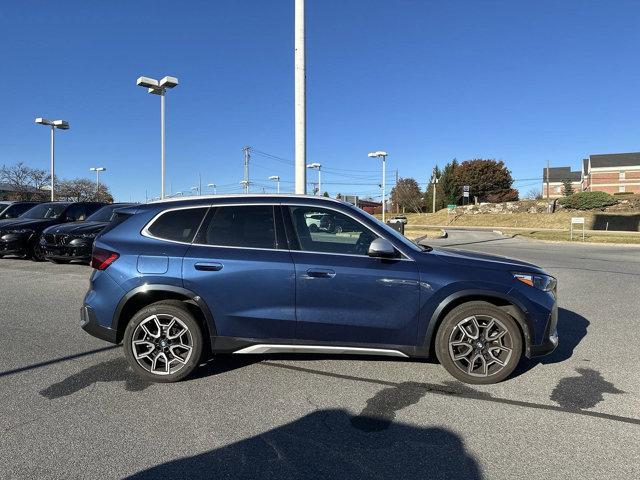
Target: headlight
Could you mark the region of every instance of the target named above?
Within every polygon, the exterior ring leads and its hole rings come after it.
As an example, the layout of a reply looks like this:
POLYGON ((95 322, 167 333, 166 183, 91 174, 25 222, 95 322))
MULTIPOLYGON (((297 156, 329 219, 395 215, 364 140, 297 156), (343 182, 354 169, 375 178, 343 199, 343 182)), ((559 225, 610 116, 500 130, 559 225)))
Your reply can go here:
POLYGON ((555 278, 551 276, 547 275, 538 274, 524 273, 513 272, 514 278, 519 281, 525 284, 539 289, 543 291, 551 291, 555 289, 557 283, 555 278))

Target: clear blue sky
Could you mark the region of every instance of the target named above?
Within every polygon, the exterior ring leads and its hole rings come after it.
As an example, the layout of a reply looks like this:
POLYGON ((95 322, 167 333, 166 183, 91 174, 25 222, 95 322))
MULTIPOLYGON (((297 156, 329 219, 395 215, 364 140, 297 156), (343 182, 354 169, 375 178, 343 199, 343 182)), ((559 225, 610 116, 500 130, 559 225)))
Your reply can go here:
MULTIPOLYGON (((591 153, 640 151, 640 1, 545 1, 307 0, 308 161, 323 163, 325 189, 332 193, 377 194, 379 164, 365 155, 374 148, 389 151, 388 170, 426 182, 434 164, 477 157, 504 159, 516 179, 538 178, 547 159, 554 165, 579 167, 580 159, 591 153)), ((134 85, 137 76, 177 75, 181 84, 167 95, 167 174, 174 192, 196 186, 198 171, 206 182, 230 186, 219 191, 237 191, 242 177, 242 146, 247 145, 279 157, 293 160, 293 0, 52 2, 26 1, 4 2, 0 8, 0 44, 1 100, 0 163, 21 162, 48 169, 49 132, 33 123, 36 116, 67 119, 72 130, 57 133, 57 173, 64 177, 90 176, 88 167, 98 165, 109 169, 104 177, 118 200, 144 200, 146 188, 150 196, 159 194, 159 98, 134 85)), ((269 175, 281 175, 284 190, 293 189, 293 167, 281 161, 255 154, 250 174, 259 191, 269 175)), ((523 193, 541 182, 525 180, 517 184, 523 193)))

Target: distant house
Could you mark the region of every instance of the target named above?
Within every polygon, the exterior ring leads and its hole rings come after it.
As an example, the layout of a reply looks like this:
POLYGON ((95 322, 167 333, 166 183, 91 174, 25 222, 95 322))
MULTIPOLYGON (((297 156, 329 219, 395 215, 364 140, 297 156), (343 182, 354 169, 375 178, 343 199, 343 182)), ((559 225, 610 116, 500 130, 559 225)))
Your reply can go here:
POLYGON ((640 193, 640 152, 630 153, 606 154, 591 155, 587 158, 583 160, 582 177, 582 191, 604 191, 611 194, 622 192, 640 193))
POLYGON ((44 200, 47 194, 46 189, 39 190, 32 187, 25 187, 17 189, 11 185, 4 183, 0 183, 0 200, 44 200))
POLYGON ((373 214, 377 214, 381 213, 382 209, 382 203, 370 200, 362 199, 357 199, 357 206, 362 209, 368 213, 373 214))
POLYGON ((571 182, 574 192, 578 192, 582 190, 581 171, 571 171, 571 167, 555 167, 551 168, 543 168, 543 179, 542 194, 543 198, 547 198, 547 185, 549 189, 548 198, 559 198, 564 196, 564 182, 568 180, 571 182))

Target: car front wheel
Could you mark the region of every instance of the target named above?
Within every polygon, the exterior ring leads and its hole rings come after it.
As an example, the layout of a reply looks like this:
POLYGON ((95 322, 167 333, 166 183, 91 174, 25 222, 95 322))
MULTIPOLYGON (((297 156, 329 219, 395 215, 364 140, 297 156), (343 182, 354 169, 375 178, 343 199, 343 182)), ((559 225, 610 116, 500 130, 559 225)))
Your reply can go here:
POLYGON ((197 367, 202 353, 203 343, 202 331, 199 324, 184 304, 178 301, 161 301, 148 306, 140 310, 131 320, 126 328, 123 341, 125 356, 133 370, 142 377, 154 382, 173 382, 181 380, 187 376, 197 367))
POLYGON ((490 384, 499 382, 510 376, 522 357, 522 337, 516 321, 509 315, 494 305, 484 302, 471 302, 454 308, 445 318, 439 328, 436 339, 436 354, 440 362, 447 371, 456 378, 466 383, 475 384, 490 384))

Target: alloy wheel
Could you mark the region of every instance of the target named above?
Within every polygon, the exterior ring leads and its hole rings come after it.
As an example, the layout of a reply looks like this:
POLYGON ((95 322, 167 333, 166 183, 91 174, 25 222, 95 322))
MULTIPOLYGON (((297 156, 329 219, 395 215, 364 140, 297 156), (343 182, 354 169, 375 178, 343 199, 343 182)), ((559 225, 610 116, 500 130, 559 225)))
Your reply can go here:
POLYGON ((448 343, 449 354, 456 367, 466 374, 478 377, 487 377, 497 374, 508 364, 513 352, 513 340, 509 331, 505 324, 498 319, 488 315, 475 315, 465 318, 457 323, 450 335, 448 343))
POLYGON ((133 334, 131 344, 133 354, 138 364, 148 372, 155 375, 168 375, 173 374, 181 370, 191 357, 193 350, 193 338, 189 329, 183 321, 171 314, 156 314, 143 319, 137 326, 133 334))

